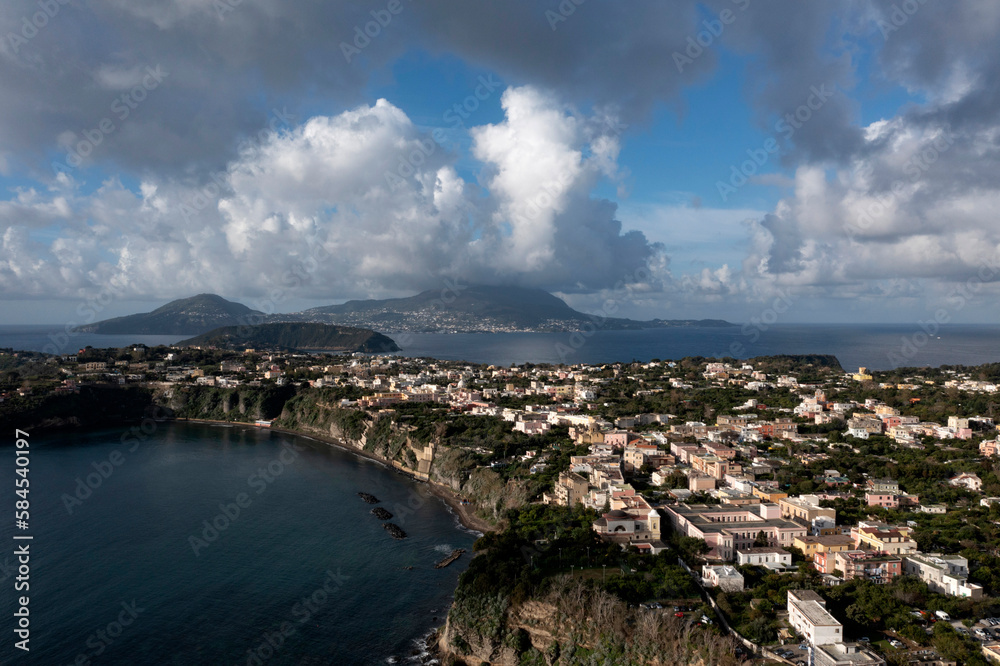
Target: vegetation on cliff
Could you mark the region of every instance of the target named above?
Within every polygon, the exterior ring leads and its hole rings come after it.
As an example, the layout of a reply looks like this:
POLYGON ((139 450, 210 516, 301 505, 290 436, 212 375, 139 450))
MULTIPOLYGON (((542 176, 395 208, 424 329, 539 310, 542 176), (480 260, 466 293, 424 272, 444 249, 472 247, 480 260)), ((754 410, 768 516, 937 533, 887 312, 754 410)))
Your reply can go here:
POLYGON ((46 429, 111 427, 141 421, 153 404, 153 390, 137 387, 95 387, 82 387, 77 393, 19 396, 0 401, 0 426, 10 429, 15 428, 27 429, 31 428, 46 429))
POLYGON ((477 554, 461 577, 442 642, 455 663, 472 659, 504 664, 603 664, 685 663, 738 664, 732 640, 690 620, 712 611, 702 605, 693 579, 676 563, 680 549, 671 548, 655 557, 623 552, 617 545, 600 541, 590 527, 597 513, 577 507, 573 509, 532 504, 506 513, 505 530, 485 535, 475 543, 477 554), (683 600, 700 608, 692 617, 678 619, 660 610, 640 608, 635 604, 652 599, 683 600))
POLYGON ((257 347, 302 350, 378 353, 399 351, 399 346, 390 338, 369 329, 314 323, 274 323, 249 326, 224 326, 177 343, 180 346, 208 346, 222 348, 234 348, 257 347))

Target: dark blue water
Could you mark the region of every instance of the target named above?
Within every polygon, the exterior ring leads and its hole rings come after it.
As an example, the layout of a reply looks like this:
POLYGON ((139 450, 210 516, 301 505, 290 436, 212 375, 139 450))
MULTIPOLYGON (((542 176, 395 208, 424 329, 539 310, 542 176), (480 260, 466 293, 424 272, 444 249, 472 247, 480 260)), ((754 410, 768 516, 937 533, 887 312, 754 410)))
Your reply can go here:
MULTIPOLYGON (((84 655, 94 664, 378 664, 395 655, 404 664, 418 639, 443 621, 460 573, 468 564, 468 555, 442 571, 432 566, 453 548, 471 549, 475 534, 460 528, 448 508, 419 485, 374 463, 312 440, 262 430, 189 424, 162 424, 133 452, 118 431, 31 439, 31 565, 30 582, 31 652, 26 655, 12 646, 13 576, 6 578, 0 607, 4 637, 0 664, 64 665, 84 655), (377 495, 410 537, 394 541, 356 494, 360 489, 377 495), (96 488, 80 503, 65 501, 88 476, 96 488), (108 472, 109 460, 121 463, 98 483, 98 468, 108 472), (231 505, 225 519, 220 504, 244 503, 237 516, 231 505), (204 520, 216 525, 206 535, 204 520)), ((6 545, 0 555, 6 576, 13 559, 11 520, 4 520, 0 536, 6 545)), ((3 447, 2 478, 13 487, 13 448, 3 447)))
MULTIPOLYGON (((508 365, 512 363, 603 363, 634 360, 675 359, 691 356, 729 356, 741 359, 778 354, 834 354, 846 370, 862 366, 882 370, 903 366, 975 365, 1000 361, 1000 325, 946 325, 928 335, 919 325, 765 325, 761 324, 719 328, 672 328, 629 331, 600 331, 592 333, 411 334, 399 333, 391 335, 403 349, 403 355, 508 365)), ((60 343, 59 329, 40 327, 7 327, 0 327, 0 347, 51 352, 55 340, 60 343)), ((140 342, 148 345, 177 342, 183 336, 111 336, 80 334, 63 345, 73 351, 82 346, 111 347, 140 342)))
POLYGON ((904 366, 976 365, 1000 361, 1000 326, 986 325, 944 326, 931 337, 917 325, 781 325, 772 327, 674 328, 627 331, 598 331, 588 335, 581 333, 437 334, 402 334, 394 336, 403 348, 401 354, 506 365, 513 363, 605 363, 621 361, 682 358, 691 356, 748 358, 780 354, 834 354, 846 370, 861 366, 881 370, 904 366))

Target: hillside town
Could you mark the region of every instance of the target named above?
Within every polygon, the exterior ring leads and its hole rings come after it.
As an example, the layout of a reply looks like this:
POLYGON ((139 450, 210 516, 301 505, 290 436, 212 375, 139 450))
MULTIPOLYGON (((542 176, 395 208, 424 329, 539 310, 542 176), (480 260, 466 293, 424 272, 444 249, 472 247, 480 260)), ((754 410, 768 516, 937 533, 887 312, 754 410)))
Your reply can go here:
MULTIPOLYGON (((1 355, 5 403, 71 394, 89 386, 136 386, 175 390, 228 390, 243 387, 282 387, 325 392, 341 409, 410 422, 429 419, 477 418, 506 430, 521 443, 513 449, 466 444, 482 465, 508 478, 548 478, 534 503, 590 511, 592 533, 626 553, 654 556, 676 552, 679 543, 694 544, 693 556, 680 563, 694 575, 714 613, 751 647, 783 663, 834 665, 957 664, 938 648, 943 630, 978 646, 982 658, 996 661, 1000 648, 1000 620, 976 614, 989 606, 1000 582, 996 543, 975 532, 1000 523, 1000 444, 991 401, 998 385, 962 368, 905 373, 846 372, 821 363, 790 365, 779 357, 745 362, 690 359, 627 364, 500 367, 388 355, 325 355, 248 349, 243 351, 138 346, 119 350, 86 349, 56 357, 6 351, 1 355), (885 626, 881 641, 857 633, 862 611, 838 618, 823 595, 865 583, 892 590, 903 581, 919 582, 924 608, 911 606, 906 626, 885 626), (755 636, 742 636, 739 617, 754 617, 755 636), (775 589, 756 597, 765 581, 775 589), (776 611, 762 616, 760 603, 776 611)), ((278 414, 261 414, 247 422, 267 427, 278 414)))

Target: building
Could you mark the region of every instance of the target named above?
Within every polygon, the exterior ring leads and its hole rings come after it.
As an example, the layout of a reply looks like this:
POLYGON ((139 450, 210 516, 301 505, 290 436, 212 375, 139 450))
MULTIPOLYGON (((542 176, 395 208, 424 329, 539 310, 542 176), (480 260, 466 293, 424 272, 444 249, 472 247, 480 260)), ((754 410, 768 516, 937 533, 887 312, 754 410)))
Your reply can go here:
POLYGON ((688 488, 692 493, 714 490, 716 485, 716 479, 708 475, 692 471, 688 477, 688 488))
POLYGON ((692 468, 697 471, 719 480, 723 479, 728 474, 738 474, 742 473, 742 466, 728 459, 705 453, 706 454, 691 454, 689 458, 692 468))
POLYGON ((834 643, 830 644, 815 646, 813 653, 813 663, 817 666, 885 666, 886 661, 875 653, 856 643, 834 643))
POLYGON ((787 497, 778 501, 781 517, 786 519, 797 520, 805 524, 811 524, 817 518, 826 518, 835 523, 836 519, 836 510, 829 507, 820 507, 820 498, 815 495, 804 495, 797 497, 787 497))
POLYGON ((871 435, 878 435, 882 433, 884 425, 882 420, 873 416, 861 416, 848 419, 848 435, 862 439, 866 439, 871 435))
POLYGON ((701 505, 670 504, 661 507, 674 529, 683 535, 705 540, 710 549, 706 558, 730 561, 736 560, 737 551, 752 548, 757 541, 758 536, 762 533, 769 546, 790 546, 796 537, 806 535, 807 528, 795 522, 781 519, 777 507, 772 504, 761 504, 741 507, 724 505, 713 506, 701 505))
POLYGON ((1000 643, 992 642, 983 645, 981 649, 986 660, 990 663, 1000 665, 1000 643))
POLYGON ((903 568, 902 557, 882 554, 873 551, 853 550, 847 550, 835 553, 835 569, 841 571, 844 581, 859 578, 879 584, 886 584, 903 574, 903 568))
POLYGON ((869 479, 866 483, 866 489, 870 492, 875 493, 892 494, 894 495, 899 493, 899 483, 891 479, 869 479))
MULTIPOLYGON (((806 535, 798 538, 793 542, 793 546, 800 549, 807 560, 815 562, 815 556, 820 553, 834 553, 850 549, 854 547, 854 541, 849 535, 837 534, 817 536, 806 535)), ((827 571, 823 573, 831 573, 827 571)))
POLYGON ((977 492, 981 491, 982 485, 982 481, 976 474, 966 473, 962 473, 948 481, 949 485, 956 487, 964 487, 969 490, 977 492))
POLYGON ((722 590, 727 591, 742 591, 744 588, 744 578, 734 567, 727 565, 711 565, 705 564, 702 569, 702 574, 703 584, 707 587, 718 587, 722 590))
POLYGON ((860 521, 857 526, 851 528, 851 535, 856 549, 877 551, 897 555, 917 552, 917 544, 910 536, 912 530, 905 526, 892 526, 882 523, 867 521, 860 521))
POLYGON ((737 564, 742 565, 764 566, 770 568, 787 568, 792 566, 792 560, 791 553, 779 547, 755 547, 737 551, 737 564))
POLYGON ((603 540, 619 544, 624 548, 628 546, 636 546, 642 552, 657 554, 667 547, 661 540, 661 515, 657 510, 650 507, 641 496, 636 496, 632 506, 626 509, 616 509, 604 514, 593 523, 592 528, 603 540))
POLYGON ((967 579, 969 571, 967 558, 957 555, 912 553, 906 555, 904 559, 904 570, 906 574, 915 575, 925 582, 931 591, 954 596, 978 599, 983 596, 983 589, 980 585, 969 583, 967 579))
POLYGON ((649 457, 657 456, 660 452, 657 446, 651 444, 641 443, 630 443, 625 449, 622 457, 625 471, 630 473, 638 471, 648 461, 649 457))
POLYGON ((787 604, 790 624, 800 634, 813 646, 832 644, 841 642, 843 638, 843 629, 841 623, 834 618, 826 609, 826 603, 819 594, 811 590, 788 590, 787 604))
POLYGON ((589 491, 589 480, 576 472, 562 472, 554 485, 552 494, 543 498, 547 503, 571 507, 578 503, 582 504, 589 491))
POLYGON ((868 506, 873 507, 875 506, 885 508, 898 508, 899 504, 896 494, 888 493, 865 492, 865 501, 868 506))
POLYGON ((780 500, 789 497, 786 493, 772 489, 759 486, 754 486, 751 491, 753 495, 761 499, 762 502, 776 503, 780 500))

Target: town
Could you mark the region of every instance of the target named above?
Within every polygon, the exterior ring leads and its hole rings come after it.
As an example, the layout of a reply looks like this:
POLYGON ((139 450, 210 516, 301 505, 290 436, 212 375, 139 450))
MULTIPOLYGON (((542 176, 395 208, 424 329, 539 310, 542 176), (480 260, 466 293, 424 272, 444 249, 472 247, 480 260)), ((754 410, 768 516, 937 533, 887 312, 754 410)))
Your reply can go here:
MULTIPOLYGON (((439 443, 463 453, 465 479, 480 469, 524 493, 518 507, 572 511, 609 548, 598 570, 587 545, 586 563, 561 552, 557 569, 574 576, 602 570, 606 582, 610 551, 629 558, 673 558, 669 565, 690 572, 696 593, 686 603, 670 598, 643 600, 642 610, 697 624, 705 631, 730 630, 748 651, 780 663, 838 665, 1000 663, 1000 556, 1000 445, 995 417, 996 367, 844 372, 831 357, 765 357, 748 361, 700 359, 569 366, 530 365, 503 367, 389 355, 323 355, 275 350, 226 350, 136 346, 115 350, 87 348, 61 357, 7 350, 0 354, 0 415, 18 412, 95 387, 137 387, 169 392, 287 391, 284 399, 241 411, 202 407, 198 418, 239 421, 262 427, 283 425, 289 396, 312 391, 341 411, 426 432, 438 426, 439 443), (476 422, 488 429, 472 435, 476 422)), ((410 460, 430 478, 433 460, 410 460)), ((502 510, 485 517, 502 526, 502 510)))

